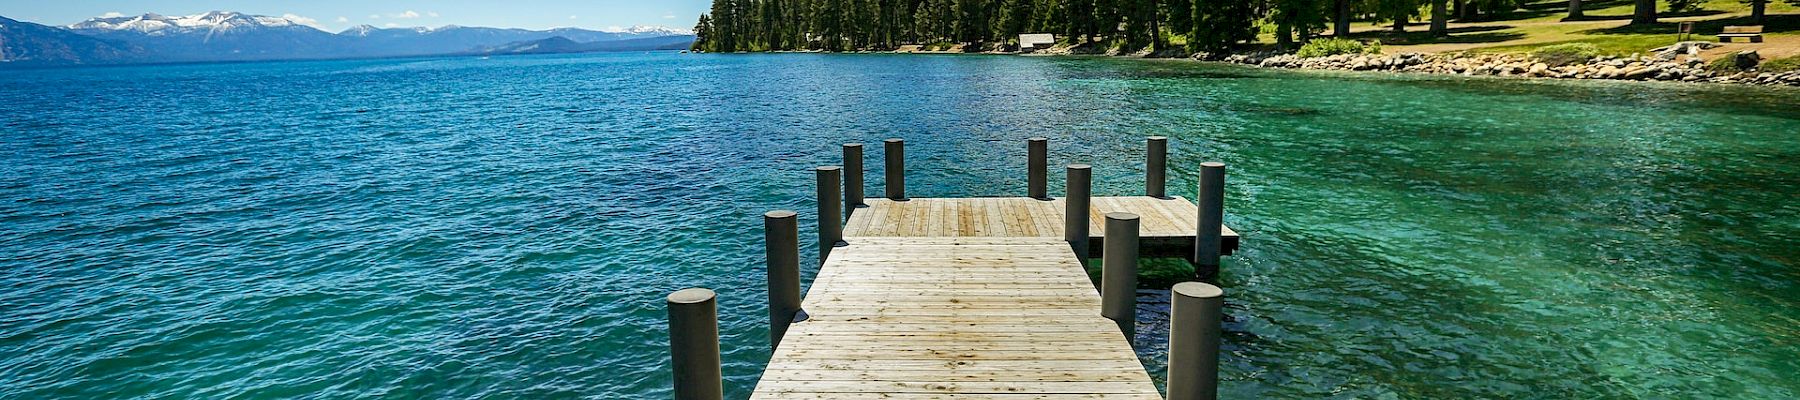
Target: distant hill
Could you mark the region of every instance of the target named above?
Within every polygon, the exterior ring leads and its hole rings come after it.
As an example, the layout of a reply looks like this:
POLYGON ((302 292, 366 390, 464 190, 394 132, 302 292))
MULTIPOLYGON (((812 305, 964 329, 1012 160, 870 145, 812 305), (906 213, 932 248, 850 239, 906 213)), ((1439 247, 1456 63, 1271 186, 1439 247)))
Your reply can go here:
POLYGON ((63 29, 0 17, 0 65, 55 65, 78 64, 104 64, 129 62, 145 57, 142 49, 120 42, 105 40, 73 33, 63 29))
POLYGON ((624 51, 681 50, 689 48, 695 40, 695 36, 671 36, 598 42, 578 42, 565 37, 558 36, 553 38, 511 43, 481 50, 474 53, 491 55, 506 54, 546 54, 624 51))
POLYGON ((364 25, 333 33, 323 31, 304 18, 260 16, 233 12, 216 11, 186 16, 143 15, 95 18, 58 28, 3 19, 5 27, 0 27, 0 60, 40 65, 351 58, 492 53, 497 49, 521 49, 531 42, 559 39, 570 43, 545 42, 530 50, 519 50, 519 54, 554 52, 626 51, 686 48, 694 40, 690 32, 670 28, 644 27, 605 31, 565 28, 538 31, 521 29, 450 26, 435 28, 380 28, 364 25))

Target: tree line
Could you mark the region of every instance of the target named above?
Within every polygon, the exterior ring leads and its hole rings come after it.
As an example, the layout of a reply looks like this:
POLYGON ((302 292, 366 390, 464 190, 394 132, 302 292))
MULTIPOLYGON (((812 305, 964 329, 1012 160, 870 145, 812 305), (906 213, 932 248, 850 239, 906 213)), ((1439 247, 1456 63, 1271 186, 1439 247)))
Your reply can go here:
MULTIPOLYGON (((1287 47, 1323 34, 1329 24, 1334 36, 1346 37, 1352 20, 1391 24, 1392 30, 1404 32, 1409 21, 1429 18, 1431 34, 1446 35, 1448 19, 1472 21, 1519 8, 1521 0, 714 0, 709 14, 700 16, 693 50, 713 52, 819 50, 827 51, 892 50, 903 44, 960 44, 978 49, 1005 49, 1015 45, 1019 33, 1054 33, 1064 42, 1129 52, 1148 50, 1222 51, 1257 38, 1267 28, 1280 46, 1287 47)), ((1655 22, 1655 0, 1637 0, 1633 23, 1655 22)), ((1569 0, 1571 17, 1580 18, 1581 0, 1569 0)), ((1767 0, 1744 0, 1759 3, 1767 0)))

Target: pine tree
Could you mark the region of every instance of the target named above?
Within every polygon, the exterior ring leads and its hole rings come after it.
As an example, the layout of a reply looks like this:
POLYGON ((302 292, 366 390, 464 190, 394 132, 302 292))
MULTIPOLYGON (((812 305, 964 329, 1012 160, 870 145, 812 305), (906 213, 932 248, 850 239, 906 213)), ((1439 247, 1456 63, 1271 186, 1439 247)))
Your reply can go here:
POLYGON ((691 45, 690 49, 694 51, 712 51, 711 45, 714 39, 712 36, 712 24, 708 14, 702 14, 699 18, 698 22, 694 28, 695 36, 695 42, 691 45))
POLYGON ((1277 26, 1276 37, 1278 44, 1284 48, 1291 47, 1297 38, 1300 43, 1309 40, 1314 34, 1324 31, 1328 2, 1324 0, 1273 0, 1270 12, 1270 18, 1277 26))
POLYGON ((1238 0, 1218 1, 1196 0, 1193 14, 1194 26, 1189 39, 1190 48, 1195 51, 1224 51, 1240 42, 1254 39, 1256 32, 1255 21, 1260 17, 1252 3, 1238 0))
POLYGON ((1377 6, 1377 11, 1376 15, 1378 19, 1392 22, 1392 29, 1396 32, 1405 32, 1405 26, 1413 17, 1417 16, 1419 7, 1418 0, 1376 0, 1377 6))

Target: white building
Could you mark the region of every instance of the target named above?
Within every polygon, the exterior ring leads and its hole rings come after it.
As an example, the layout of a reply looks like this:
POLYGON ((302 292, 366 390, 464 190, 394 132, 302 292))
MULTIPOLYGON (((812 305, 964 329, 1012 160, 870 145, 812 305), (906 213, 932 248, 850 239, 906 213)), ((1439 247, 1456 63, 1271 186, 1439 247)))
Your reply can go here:
POLYGON ((1055 35, 1047 33, 1039 33, 1035 34, 1020 34, 1019 39, 1020 51, 1026 51, 1043 48, 1047 48, 1053 46, 1055 42, 1055 35))

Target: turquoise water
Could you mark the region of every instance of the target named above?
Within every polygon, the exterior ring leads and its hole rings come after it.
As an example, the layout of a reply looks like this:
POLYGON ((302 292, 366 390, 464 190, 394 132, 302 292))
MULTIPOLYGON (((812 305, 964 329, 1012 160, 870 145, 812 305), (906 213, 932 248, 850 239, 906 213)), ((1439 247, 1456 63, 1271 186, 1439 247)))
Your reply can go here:
MULTIPOLYGON (((1800 142, 1800 92, 1795 89, 1271 71, 1183 62, 1015 57, 610 54, 606 55, 228 64, 0 71, 0 306, 0 398, 655 398, 669 393, 663 295, 698 285, 719 290, 728 397, 747 397, 767 357, 759 214, 772 209, 813 210, 810 167, 838 163, 838 143, 905 137, 914 197, 1023 194, 1024 137, 1051 137, 1052 163, 1092 162, 1098 195, 1141 192, 1142 137, 1172 137, 1172 191, 1191 197, 1200 160, 1229 163, 1228 222, 1248 238, 1221 275, 1229 300, 1223 391, 1231 398, 1800 398, 1800 142)), ((1141 357, 1161 376, 1159 291, 1146 287, 1141 357)))

